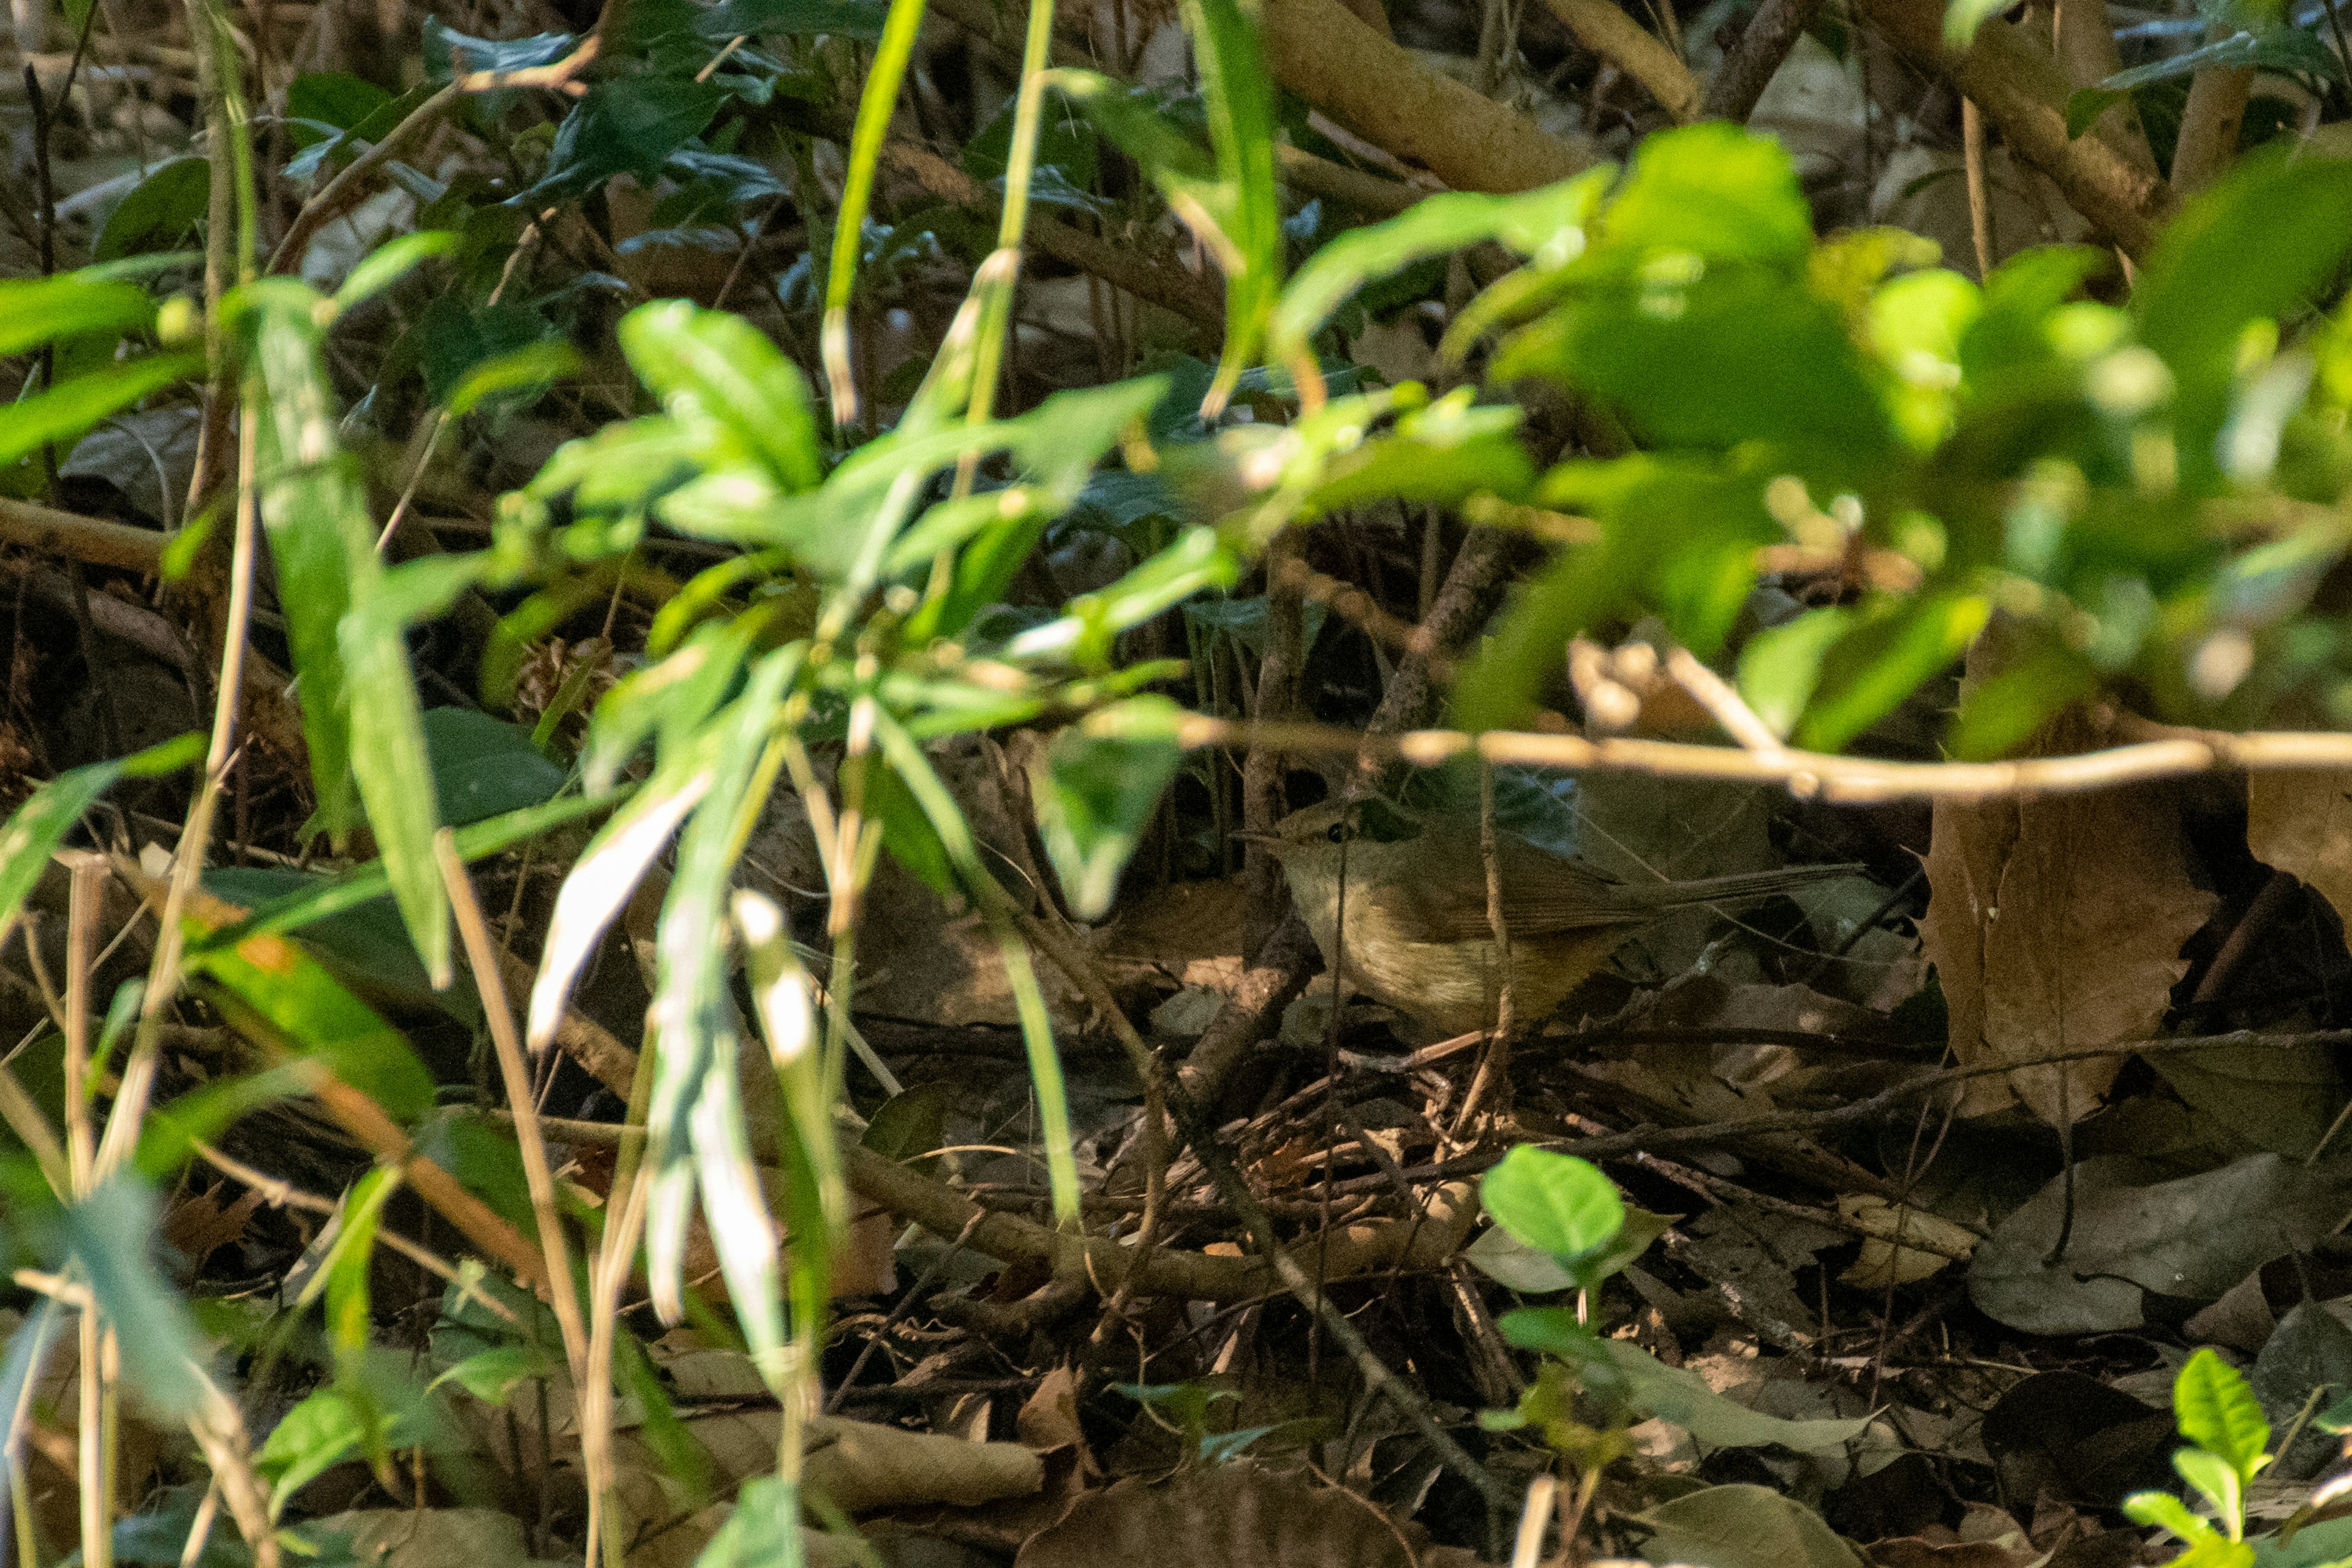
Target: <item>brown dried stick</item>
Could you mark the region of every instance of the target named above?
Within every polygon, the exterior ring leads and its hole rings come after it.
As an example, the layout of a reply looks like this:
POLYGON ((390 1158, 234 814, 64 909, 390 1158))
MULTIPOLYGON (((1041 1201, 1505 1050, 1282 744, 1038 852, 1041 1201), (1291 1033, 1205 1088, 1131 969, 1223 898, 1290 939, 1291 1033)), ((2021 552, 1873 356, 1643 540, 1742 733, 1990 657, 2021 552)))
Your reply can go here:
POLYGON ((1263 725, 1194 714, 1179 722, 1178 738, 1187 747, 1272 743, 1296 754, 1392 761, 1427 768, 1472 753, 1496 764, 1780 784, 1799 797, 1848 803, 1938 798, 1977 799, 2095 790, 2145 781, 2232 771, 2324 771, 2352 767, 2352 733, 2326 731, 2175 731, 2170 737, 2078 754, 1993 763, 1912 763, 1796 751, 1762 752, 1726 746, 1523 731, 1420 730, 1399 734, 1367 733, 1320 724, 1263 725))
POLYGON ((1955 51, 1945 43, 1943 0, 1858 0, 1861 15, 1920 67, 1948 78, 1993 121, 2011 152, 2047 173, 2071 205, 2133 259, 2143 259, 2178 205, 2171 189, 2096 132, 2078 138, 2070 137, 2064 115, 2070 87, 2058 63, 2020 26, 1995 19, 1984 22, 1969 48, 1955 51))

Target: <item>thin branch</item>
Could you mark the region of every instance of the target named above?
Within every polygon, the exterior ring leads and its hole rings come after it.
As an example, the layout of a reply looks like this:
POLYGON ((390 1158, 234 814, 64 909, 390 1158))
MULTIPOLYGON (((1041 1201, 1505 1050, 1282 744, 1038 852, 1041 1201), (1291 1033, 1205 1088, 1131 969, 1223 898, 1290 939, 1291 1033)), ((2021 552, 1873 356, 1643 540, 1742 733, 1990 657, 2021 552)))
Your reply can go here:
POLYGON ((1369 763, 1395 761, 1427 769, 1467 754, 1497 765, 1780 784, 1800 798, 1850 804, 1929 798, 1976 799, 2088 791, 2142 782, 2226 772, 2319 771, 2352 768, 2352 733, 2327 731, 2177 731, 2173 737, 2074 755, 1988 763, 1906 763, 1789 750, 1768 753, 1713 745, 1520 731, 1421 730, 1390 736, 1306 722, 1271 726, 1191 714, 1178 723, 1178 739, 1186 748, 1271 744, 1300 756, 1356 757, 1369 763))
POLYGON ((1546 0, 1549 7, 1586 50, 1603 58, 1636 81, 1678 123, 1687 123, 1701 117, 1701 88, 1683 59, 1612 0, 1546 0))
POLYGON ((1709 87, 1701 117, 1745 122, 1817 12, 1822 0, 1764 0, 1718 68, 1709 87))

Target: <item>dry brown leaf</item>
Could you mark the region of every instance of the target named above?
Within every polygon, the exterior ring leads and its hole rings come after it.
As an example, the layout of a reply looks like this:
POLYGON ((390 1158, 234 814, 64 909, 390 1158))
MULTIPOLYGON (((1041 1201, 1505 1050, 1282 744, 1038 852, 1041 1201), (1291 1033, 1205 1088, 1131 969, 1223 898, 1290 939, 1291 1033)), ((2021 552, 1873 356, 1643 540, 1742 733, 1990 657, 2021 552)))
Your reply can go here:
MULTIPOLYGON (((2217 900, 2190 882, 2178 802, 2163 786, 2147 785, 2056 797, 1979 803, 1937 801, 1927 865, 1931 897, 1920 936, 1942 979, 1954 1053, 1964 1066, 1990 1065, 2150 1037, 2164 1016, 2171 988, 2188 969, 2180 946, 2210 918, 2217 900)), ((2105 1057, 1972 1080, 1961 1104, 1964 1114, 1988 1114, 2021 1102, 2054 1126, 2095 1110, 2121 1061, 2105 1057)), ((2105 743, 2110 722, 2075 712, 2062 716, 2040 738, 2039 755, 2088 751, 2105 743)))
POLYGON ((1973 1234, 1948 1220, 1906 1205, 1892 1204, 1876 1194, 1841 1196, 1838 1206, 1841 1214, 1867 1233, 1855 1261, 1841 1277, 1845 1282, 1874 1289, 1919 1280, 1934 1275, 1954 1260, 1952 1253, 1967 1254, 1977 1239, 1973 1234), (1936 1249, 1931 1252, 1900 1245, 1905 1242, 1931 1244, 1936 1249))
POLYGON ((1076 1407, 1077 1379, 1066 1364, 1050 1371, 1015 1416, 1015 1429, 1021 1442, 1042 1456, 1066 1448, 1073 1452, 1078 1470, 1090 1477, 1100 1473, 1085 1439, 1076 1407))
POLYGON ((1111 1563, 1125 1568, 1191 1568, 1202 1563, 1234 1568, 1432 1568, 1475 1563, 1475 1556, 1454 1548, 1432 1548, 1420 1526, 1394 1521, 1366 1499, 1245 1461, 1186 1471, 1158 1486, 1133 1478, 1081 1497, 1058 1523, 1036 1534, 1019 1551, 1014 1568, 1094 1568, 1111 1563))
POLYGON ((191 1195, 173 1203, 163 1217, 161 1227, 164 1245, 181 1259, 187 1279, 198 1274, 213 1252, 239 1239, 263 1196, 259 1190, 250 1190, 225 1206, 219 1202, 221 1188, 217 1185, 200 1194, 191 1195))
POLYGON ((395 1509, 357 1510, 319 1518, 307 1528, 319 1534, 348 1534, 354 1560, 383 1568, 446 1568, 446 1564, 464 1563, 469 1568, 525 1568, 532 1562, 520 1521, 503 1510, 478 1508, 421 1510, 395 1509))
POLYGON ((2248 846, 2252 854, 2266 864, 2294 876, 2320 893, 2352 929, 2352 769, 2305 773, 2257 773, 2248 776, 2248 846))

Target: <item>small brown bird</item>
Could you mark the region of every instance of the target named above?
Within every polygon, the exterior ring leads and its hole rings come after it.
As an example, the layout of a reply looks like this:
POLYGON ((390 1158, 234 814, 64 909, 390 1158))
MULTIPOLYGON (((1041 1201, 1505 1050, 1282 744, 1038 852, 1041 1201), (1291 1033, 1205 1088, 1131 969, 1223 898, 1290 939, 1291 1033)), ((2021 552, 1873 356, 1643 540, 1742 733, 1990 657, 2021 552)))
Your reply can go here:
MULTIPOLYGON (((1289 815, 1268 835, 1241 836, 1261 844, 1283 864, 1296 906, 1329 966, 1343 957, 1346 983, 1410 1017, 1433 1038, 1450 1037, 1492 1026, 1497 1001, 1484 860, 1476 826, 1405 812, 1382 801, 1326 803, 1289 815), (1343 865, 1345 934, 1340 941, 1343 865)), ((1498 844, 1499 880, 1510 951, 1514 1011, 1522 1022, 1540 1022, 1643 924, 1685 908, 1747 901, 1858 869, 1853 866, 1810 866, 1685 881, 1620 883, 1586 866, 1506 836, 1498 844)))

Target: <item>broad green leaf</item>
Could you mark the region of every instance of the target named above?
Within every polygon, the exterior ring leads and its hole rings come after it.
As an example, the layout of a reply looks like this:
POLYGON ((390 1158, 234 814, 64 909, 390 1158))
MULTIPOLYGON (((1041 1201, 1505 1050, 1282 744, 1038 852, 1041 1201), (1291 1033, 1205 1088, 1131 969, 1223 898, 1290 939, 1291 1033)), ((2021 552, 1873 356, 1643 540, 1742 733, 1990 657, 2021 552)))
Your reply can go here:
POLYGON ((446 706, 425 710, 421 721, 431 766, 433 785, 442 822, 453 826, 462 826, 546 804, 562 790, 567 776, 531 745, 529 734, 516 725, 474 710, 446 706))
POLYGON ((2166 1529, 2191 1544, 2215 1535, 2212 1523, 2193 1514, 2182 1500, 2169 1492, 2144 1491, 2126 1496, 2121 1507, 2126 1515, 2136 1522, 2166 1529))
POLYGON ((0 828, 0 941, 12 927, 24 901, 47 866, 53 853, 86 811, 121 777, 160 777, 195 763, 204 754, 204 738, 189 733, 125 758, 71 770, 39 786, 0 828))
POLYGON ((264 408, 250 411, 259 426, 261 501, 301 688, 301 705, 322 821, 338 836, 352 825, 348 780, 355 780, 381 851, 392 891, 433 983, 446 985, 449 977, 449 912, 430 846, 437 821, 431 773, 403 623, 381 604, 383 574, 362 480, 341 444, 323 368, 316 292, 282 278, 241 289, 239 307, 250 319, 252 363, 264 408))
POLYGON ((2178 1448, 2172 1457, 2176 1472, 2207 1500, 2231 1536, 2242 1534, 2244 1481, 2230 1461, 2218 1453, 2197 1447, 2178 1448))
POLYGON ((1594 1165, 1581 1159, 1523 1144, 1515 1147, 1481 1178, 1480 1204, 1515 1239, 1571 1265, 1596 1257, 1612 1243, 1625 1222, 1625 1205, 1613 1183, 1594 1165))
POLYGON ((1395 218, 1347 231, 1319 248, 1299 269, 1284 291, 1270 331, 1269 358, 1284 363, 1308 353, 1310 338, 1348 299, 1370 281, 1395 274, 1420 259, 1451 253, 1487 240, 1497 241, 1547 270, 1577 259, 1586 247, 1586 230, 1612 172, 1603 167, 1559 184, 1512 196, 1449 192, 1426 197, 1395 218))
POLYGON ((1243 373, 1255 363, 1282 285, 1283 238, 1274 163, 1275 123, 1271 87, 1253 12, 1237 0, 1182 0, 1185 31, 1192 47, 1221 184, 1231 192, 1229 210, 1216 223, 1225 244, 1214 247, 1226 275, 1225 339, 1217 374, 1202 407, 1220 409, 1243 373))
POLYGON ((542 177, 528 195, 528 200, 542 203, 586 192, 619 174, 628 174, 649 187, 661 177, 667 160, 682 144, 706 129, 729 100, 728 89, 712 83, 675 77, 631 76, 594 82, 559 125, 542 177))
POLYGON ((341 1079, 368 1094, 395 1119, 412 1120, 431 1108, 434 1080, 401 1036, 287 936, 249 934, 233 942, 207 940, 243 919, 246 910, 199 890, 184 910, 189 972, 215 984, 215 998, 239 1029, 288 1053, 314 1059, 341 1079))
POLYGON ((18 354, 43 344, 93 332, 122 333, 144 329, 154 319, 155 306, 145 290, 127 281, 95 279, 80 273, 47 278, 0 281, 0 356, 18 354))
POLYGON ((398 236, 379 247, 355 266, 333 296, 338 311, 346 310, 386 289, 430 257, 446 254, 457 247, 461 237, 450 230, 427 230, 398 236))
POLYGON ((164 1278, 152 1256, 160 1228, 154 1194, 134 1177, 119 1173, 63 1211, 67 1249, 105 1319, 116 1331, 123 1364, 121 1385, 141 1406, 164 1418, 184 1418, 197 1412, 213 1390, 203 1367, 209 1354, 184 1302, 164 1278))
POLYGON ((205 215, 209 195, 209 163, 203 158, 188 157, 171 160, 152 170, 108 215, 93 249, 93 260, 104 262, 121 259, 144 251, 175 247, 205 215))
POLYGON ((787 1259, 793 1334, 811 1356, 819 1353, 831 1289, 832 1258, 841 1245, 848 1210, 834 1109, 840 1099, 839 1063, 827 1063, 818 1022, 814 983, 795 954, 782 911, 762 895, 738 889, 730 901, 734 929, 743 941, 755 1016, 768 1047, 785 1112, 779 1127, 786 1227, 792 1242, 787 1259))
POLYGON ((1045 845, 1076 918, 1091 922, 1108 912, 1121 875, 1183 760, 1176 729, 1182 711, 1165 698, 1142 696, 1097 712, 1057 735, 1046 752, 1048 784, 1036 804, 1045 845))
POLYGON ((2142 341, 2166 362, 2175 380, 2179 456, 2186 480, 2211 475, 2218 460, 2213 446, 2224 416, 2242 333, 2251 323, 2266 320, 2284 322, 2319 302, 2319 293, 2352 249, 2352 162, 2320 158, 2289 161, 2283 153, 2267 151, 2247 157, 2168 224, 2133 292, 2142 341))
POLYGON ((1796 729, 1795 742, 1806 750, 1838 751, 1901 704, 1922 682, 1958 661, 1990 616, 1990 605, 1980 596, 1945 595, 1921 599, 1856 625, 1830 647, 1822 658, 1819 686, 1796 729))
POLYGON ((491 355, 473 364, 448 390, 445 404, 451 416, 464 417, 489 400, 519 394, 521 404, 531 402, 548 384, 581 370, 584 363, 576 349, 562 340, 544 339, 491 355))
POLYGON ((2221 1457, 2238 1476, 2249 1479, 2263 1466, 2271 1431, 2259 1402, 2243 1377, 2208 1346, 2192 1354, 2175 1378, 2174 1399, 2176 1417, 2183 1436, 2200 1447, 2221 1457))
POLYGON ((1716 1392, 1695 1372, 1668 1367, 1627 1341, 1597 1339, 1598 1356, 1587 1364, 1587 1380, 1612 1379, 1633 1408, 1682 1427, 1702 1442, 1716 1447, 1779 1446, 1804 1453, 1817 1453, 1840 1448, 1864 1433, 1871 1418, 1795 1420, 1769 1415, 1741 1405, 1716 1392))
POLYGON ((1596 257, 1632 262, 1679 251, 1715 261, 1751 261, 1801 275, 1812 241, 1811 216, 1789 154, 1778 140, 1720 121, 1665 131, 1643 141, 1625 180, 1601 218, 1601 246, 1596 257))
POLYGON ((689 403, 693 411, 728 426, 751 449, 761 455, 776 482, 789 494, 815 489, 824 478, 817 430, 804 378, 767 336, 738 315, 699 309, 688 300, 668 300, 641 307, 622 321, 618 337, 635 372, 677 415, 681 400, 689 403))
POLYGON ((709 792, 685 827, 658 929, 656 984, 647 1018, 656 1057, 648 1115, 646 1268, 656 1309, 672 1321, 682 1312, 683 1259, 689 1205, 697 1187, 720 1267, 755 1364, 778 1397, 786 1396, 785 1337, 778 1289, 778 1248, 762 1187, 748 1147, 737 1064, 741 1047, 735 1005, 727 987, 724 932, 728 890, 740 840, 773 778, 773 761, 764 762, 783 696, 806 650, 796 643, 765 655, 753 668, 742 693, 714 722, 709 792))
POLYGON ((205 361, 201 354, 168 353, 134 360, 68 380, 56 387, 0 408, 0 466, 9 465, 47 446, 68 444, 106 418, 176 383, 201 374, 205 361))
POLYGON ((1853 626, 1856 613, 1847 606, 1828 606, 1811 610, 1780 625, 1757 633, 1740 651, 1738 689, 1755 714, 1783 739, 1791 733, 1818 686, 1822 662, 1830 648, 1853 626))
POLYGON ((1661 269, 1655 276, 1547 319, 1504 345, 1492 374, 1499 379, 1532 373, 1552 375, 1616 405, 1638 433, 1657 447, 1723 449, 1748 441, 1770 441, 1855 468, 1884 453, 1892 442, 1888 420, 1838 310, 1801 285, 1755 270, 1661 269))

